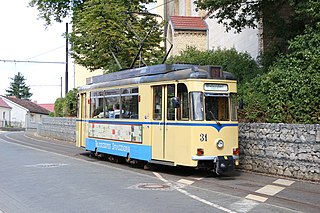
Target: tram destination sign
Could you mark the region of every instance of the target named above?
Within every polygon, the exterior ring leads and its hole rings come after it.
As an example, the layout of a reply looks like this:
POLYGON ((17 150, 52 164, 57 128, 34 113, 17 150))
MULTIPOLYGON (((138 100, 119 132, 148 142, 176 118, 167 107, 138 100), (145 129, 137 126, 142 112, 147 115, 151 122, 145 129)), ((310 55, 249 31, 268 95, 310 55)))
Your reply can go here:
POLYGON ((226 84, 217 84, 208 83, 204 84, 204 90, 209 91, 228 91, 228 85, 226 84))

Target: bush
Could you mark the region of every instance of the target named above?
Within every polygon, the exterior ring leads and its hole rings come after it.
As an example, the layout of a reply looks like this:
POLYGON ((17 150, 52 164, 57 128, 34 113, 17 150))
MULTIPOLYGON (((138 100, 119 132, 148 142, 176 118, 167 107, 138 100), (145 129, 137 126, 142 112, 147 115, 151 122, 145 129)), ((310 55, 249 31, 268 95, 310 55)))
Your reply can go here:
POLYGON ((234 48, 230 49, 221 49, 205 51, 200 51, 193 47, 188 47, 187 49, 181 52, 179 56, 176 56, 169 58, 167 63, 187 63, 203 65, 216 65, 223 66, 223 69, 232 73, 235 75, 239 83, 241 84, 255 77, 260 74, 261 74, 261 70, 258 65, 252 57, 247 53, 241 53, 237 52, 234 48))
POLYGON ((308 28, 304 34, 297 37, 291 41, 289 46, 290 54, 282 57, 270 68, 268 73, 255 79, 251 82, 246 84, 241 90, 246 104, 244 110, 241 111, 240 115, 245 121, 249 121, 295 123, 319 123, 320 119, 320 47, 320 33, 319 26, 315 29, 308 28))
POLYGON ((76 111, 76 103, 77 89, 72 89, 74 90, 71 90, 67 93, 65 98, 60 98, 56 99, 55 104, 55 109, 54 116, 57 117, 75 117, 77 112, 76 111))

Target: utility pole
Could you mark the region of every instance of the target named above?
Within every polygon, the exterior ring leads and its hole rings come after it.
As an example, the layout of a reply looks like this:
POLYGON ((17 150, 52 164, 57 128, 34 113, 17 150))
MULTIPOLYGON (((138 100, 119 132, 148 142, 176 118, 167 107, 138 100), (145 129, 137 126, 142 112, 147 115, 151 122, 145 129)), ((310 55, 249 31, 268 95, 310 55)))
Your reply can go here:
POLYGON ((66 23, 66 64, 65 79, 65 94, 69 93, 68 92, 68 23, 66 23))
POLYGON ((63 81, 61 76, 60 88, 61 90, 61 96, 59 97, 63 98, 62 97, 63 86, 62 85, 63 81))

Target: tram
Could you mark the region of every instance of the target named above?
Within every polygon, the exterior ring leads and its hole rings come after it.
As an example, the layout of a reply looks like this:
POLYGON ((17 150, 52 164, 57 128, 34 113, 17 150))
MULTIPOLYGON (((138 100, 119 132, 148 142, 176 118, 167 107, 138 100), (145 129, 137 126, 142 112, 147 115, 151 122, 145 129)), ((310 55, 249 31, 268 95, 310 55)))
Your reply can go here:
POLYGON ((122 157, 129 162, 142 161, 142 162, 175 166, 186 166, 211 170, 219 174, 231 172, 239 162, 236 81, 235 77, 230 73, 224 71, 218 66, 202 66, 187 64, 161 64, 157 65, 135 68, 93 77, 87 79, 87 84, 79 88, 78 101, 78 114, 76 126, 76 145, 92 153, 105 155, 122 157))

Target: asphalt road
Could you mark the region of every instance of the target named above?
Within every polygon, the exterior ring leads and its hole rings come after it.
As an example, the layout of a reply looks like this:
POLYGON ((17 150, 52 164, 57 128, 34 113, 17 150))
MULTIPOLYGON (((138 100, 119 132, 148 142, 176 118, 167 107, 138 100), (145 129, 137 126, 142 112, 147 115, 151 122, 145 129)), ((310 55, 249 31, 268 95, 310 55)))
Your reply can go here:
POLYGON ((161 166, 147 170, 140 168, 134 168, 127 164, 120 164, 91 157, 89 153, 76 147, 74 143, 39 137, 29 132, 0 132, 0 212, 16 213, 23 212, 162 212, 168 213, 173 212, 320 212, 320 184, 279 177, 262 175, 238 171, 231 177, 220 177, 208 172, 203 172, 188 168, 178 167, 167 167, 161 166))

